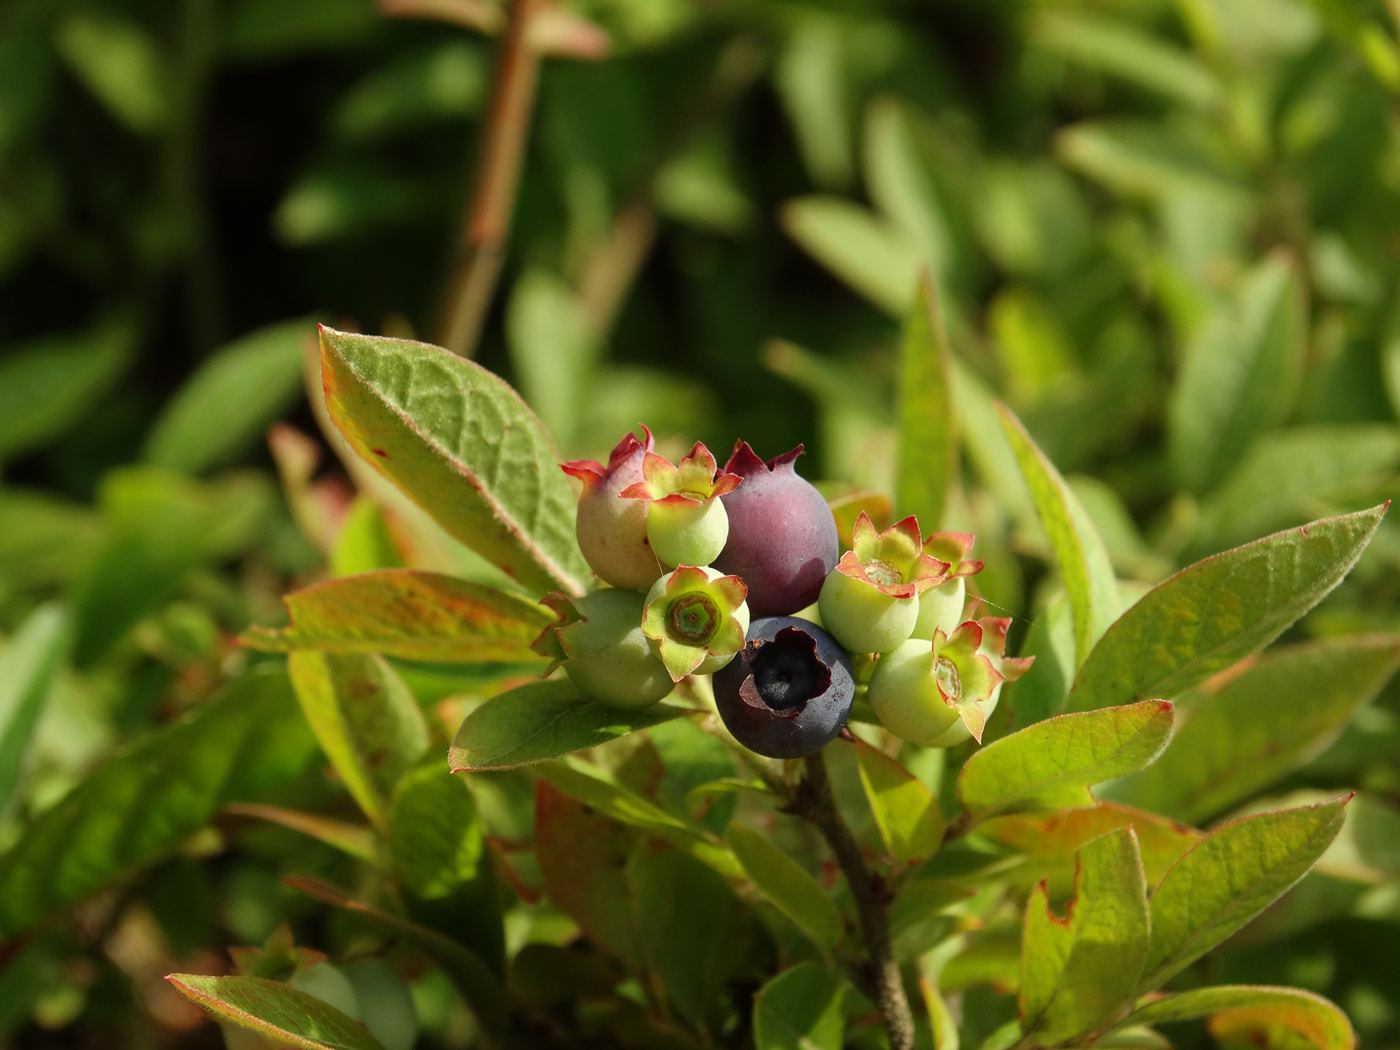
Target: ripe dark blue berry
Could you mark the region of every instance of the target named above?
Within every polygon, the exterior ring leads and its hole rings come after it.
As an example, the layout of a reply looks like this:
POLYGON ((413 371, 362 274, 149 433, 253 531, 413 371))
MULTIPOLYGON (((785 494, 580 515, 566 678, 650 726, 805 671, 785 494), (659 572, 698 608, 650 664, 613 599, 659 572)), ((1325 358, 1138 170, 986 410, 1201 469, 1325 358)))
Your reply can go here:
POLYGON ((750 626, 745 646, 732 661, 713 675, 713 687, 718 713, 733 736, 752 751, 773 758, 797 758, 819 751, 842 730, 854 699, 855 685, 848 654, 827 632, 808 621, 787 616, 759 619, 750 626))
POLYGON ((826 577, 836 566, 841 553, 832 510, 818 490, 795 472, 794 463, 803 450, 801 446, 765 464, 746 442, 738 443, 723 472, 739 476, 744 482, 721 498, 729 519, 729 539, 713 566, 724 574, 741 576, 748 588, 748 603, 753 616, 787 616, 815 603, 826 577))

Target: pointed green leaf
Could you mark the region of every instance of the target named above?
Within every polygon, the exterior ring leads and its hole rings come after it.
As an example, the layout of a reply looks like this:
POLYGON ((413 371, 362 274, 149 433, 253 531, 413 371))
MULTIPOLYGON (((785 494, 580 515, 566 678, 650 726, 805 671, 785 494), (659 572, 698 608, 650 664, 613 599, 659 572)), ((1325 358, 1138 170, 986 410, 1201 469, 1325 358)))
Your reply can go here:
POLYGON ((302 649, 289 655, 288 671, 303 713, 340 778, 375 828, 387 832, 389 825, 387 797, 402 774, 422 756, 429 744, 428 727, 414 697, 382 657, 362 654, 340 655, 302 649))
POLYGON ((524 597, 439 574, 400 569, 385 569, 324 581, 286 595, 283 600, 292 623, 283 628, 250 627, 240 638, 249 647, 268 652, 289 652, 303 647, 337 653, 379 653, 408 659, 437 662, 536 662, 541 658, 528 647, 544 628, 557 619, 542 606, 524 597))
POLYGON ((390 814, 389 850, 407 913, 416 921, 465 945, 500 973, 504 967, 504 932, 495 876, 473 798, 465 780, 442 769, 440 757, 434 756, 430 764, 411 770, 400 779, 394 792, 390 814))
POLYGON ((0 654, 0 811, 4 810, 20 779, 31 735, 70 641, 70 622, 66 611, 58 605, 48 603, 34 611, 9 638, 0 654))
POLYGON ((496 696, 471 713, 458 730, 449 753, 450 767, 455 771, 475 771, 506 768, 551 759, 569 752, 599 745, 636 730, 656 725, 686 714, 686 710, 663 702, 640 710, 616 708, 583 698, 567 679, 527 684, 496 696))
POLYGON ((920 282, 918 299, 905 325, 900 354, 900 441, 895 505, 901 515, 916 514, 924 534, 940 530, 949 487, 954 477, 957 460, 957 442, 950 351, 942 313, 932 281, 925 275, 920 282))
POLYGON ((840 1050, 843 1044, 844 1028, 843 1004, 844 984, 818 963, 806 962, 791 968, 771 979, 755 996, 753 1010, 754 1050, 840 1050))
POLYGON ((321 880, 292 874, 281 881, 289 887, 323 902, 350 912, 380 930, 414 945, 441 967, 472 1008, 483 1028, 492 1033, 499 1033, 505 1025, 504 989, 487 964, 465 946, 434 930, 426 928, 400 916, 366 905, 334 886, 321 880))
POLYGON ((568 479, 559 468, 557 451, 541 423, 506 382, 478 365, 436 347, 409 341, 344 333, 321 328, 323 386, 332 419, 358 454, 407 494, 453 536, 532 589, 560 588, 576 595, 586 590, 591 574, 574 537, 576 497, 568 479))
POLYGON ((1270 536, 1189 566, 1150 591, 1113 625, 1081 668, 1067 702, 1068 711, 1083 711, 1128 703, 1147 697, 1171 699, 1268 644, 1316 604, 1340 582, 1370 542, 1389 504, 1360 512, 1322 520, 1270 536))
POLYGON ((731 823, 726 832, 726 839, 742 867, 743 872, 778 910, 795 924, 824 951, 830 952, 842 938, 842 917, 834 902, 812 875, 758 831, 736 821, 731 823))
POLYGON ((890 222, 857 204, 840 197, 816 195, 794 199, 784 204, 779 217, 786 233, 809 254, 859 294, 895 317, 903 317, 913 302, 921 260, 917 248, 890 222))
POLYGON ((283 983, 258 977, 210 977, 188 974, 171 974, 166 979, 184 996, 223 1020, 265 1036, 276 1045, 311 1050, 384 1050, 363 1025, 321 1000, 283 983))
POLYGON ((1166 750, 1153 765, 1114 787, 1113 798, 1195 825, 1250 798, 1324 750, 1335 739, 1359 708, 1370 701, 1400 666, 1400 637, 1389 635, 1328 637, 1267 653, 1259 661, 1215 689, 1199 688, 1179 707, 1186 715, 1166 750))
POLYGON ((1170 738, 1174 721, 1173 705, 1163 701, 1147 701, 1137 704, 1074 715, 1061 715, 1035 724, 983 747, 968 760, 958 778, 958 793, 965 806, 978 820, 1004 812, 1093 805, 1089 785, 1120 777, 1147 766, 1162 750, 1170 738))
POLYGON ((303 772, 315 755, 315 742, 297 708, 285 674, 268 668, 243 676, 214 699, 98 767, 80 785, 27 826, 19 839, 0 859, 0 941, 27 930, 47 916, 175 849, 230 801, 260 801, 303 772))
POLYGON ((1022 424, 1006 406, 998 404, 997 410, 1054 551, 1056 564, 1066 587, 1073 619, 1077 665, 1083 665, 1094 645, 1118 616, 1119 602, 1116 579, 1106 551, 1087 514, 1070 488, 1053 465, 1036 446, 1022 424))
POLYGON ((870 745, 858 740, 856 746, 861 782, 887 850, 896 864, 917 862, 933 854, 938 848, 944 834, 944 821, 937 801, 927 786, 895 760, 870 745))
POLYGON ((1080 849, 1074 901, 1065 921, 1050 913, 1043 882, 1033 893, 1025 917, 1022 978, 1019 993, 1022 1030, 1041 1045, 1054 1045, 1096 1028, 1132 999, 1149 945, 1148 911, 1145 877, 1133 829, 1126 827, 1093 840, 1080 849))
POLYGON ((345 823, 314 813, 257 803, 235 803, 223 808, 225 814, 264 820, 310 836, 349 855, 373 864, 381 862, 379 845, 374 830, 364 826, 345 823))
POLYGON ((1151 991, 1246 924, 1306 873, 1341 831, 1349 796, 1316 805, 1254 816, 1230 822, 1210 833, 1173 866, 1151 898, 1151 947, 1139 991, 1151 991))
POLYGON ((1150 1025, 1183 1021, 1229 1012, 1236 1019, 1285 1025, 1312 1042, 1320 1050, 1354 1050, 1356 1036, 1346 1015, 1326 998, 1299 989, 1262 986, 1227 986, 1199 988, 1168 996, 1143 1004, 1119 1026, 1150 1025))

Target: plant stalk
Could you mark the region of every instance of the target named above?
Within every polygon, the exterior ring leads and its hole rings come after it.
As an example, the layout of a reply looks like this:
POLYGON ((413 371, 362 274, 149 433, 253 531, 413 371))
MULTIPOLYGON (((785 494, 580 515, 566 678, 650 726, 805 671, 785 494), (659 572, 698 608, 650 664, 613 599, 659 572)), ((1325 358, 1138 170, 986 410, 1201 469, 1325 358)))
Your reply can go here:
POLYGON ((530 27, 543 0, 511 0, 506 28, 497 65, 474 191, 450 267, 438 325, 438 343, 461 357, 473 355, 501 272, 517 192, 539 75, 540 55, 529 39, 530 27))
POLYGON ((888 894, 880 879, 866 867, 856 840, 837 809, 822 751, 805 758, 805 772, 797 792, 795 811, 817 827, 832 850, 846 878, 856 903, 860 925, 869 955, 869 969, 876 1000, 889 1035, 891 1050, 912 1050, 914 1043, 913 1017, 898 966, 893 957, 888 920, 888 894))

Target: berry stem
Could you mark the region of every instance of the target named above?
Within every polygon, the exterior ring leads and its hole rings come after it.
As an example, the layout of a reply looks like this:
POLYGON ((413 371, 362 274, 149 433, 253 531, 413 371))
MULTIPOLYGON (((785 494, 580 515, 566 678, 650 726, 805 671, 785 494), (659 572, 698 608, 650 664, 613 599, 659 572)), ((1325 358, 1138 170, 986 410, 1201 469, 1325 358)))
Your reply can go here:
POLYGON ((869 973, 877 1003, 889 1034, 891 1050, 912 1050, 914 1043, 913 1018, 898 966, 892 954, 888 915, 890 896, 882 880, 865 865, 857 842, 839 812, 832 792, 823 752, 819 751, 804 758, 805 771, 794 801, 794 810, 818 829, 832 850, 846 878, 857 906, 859 920, 869 955, 869 973))

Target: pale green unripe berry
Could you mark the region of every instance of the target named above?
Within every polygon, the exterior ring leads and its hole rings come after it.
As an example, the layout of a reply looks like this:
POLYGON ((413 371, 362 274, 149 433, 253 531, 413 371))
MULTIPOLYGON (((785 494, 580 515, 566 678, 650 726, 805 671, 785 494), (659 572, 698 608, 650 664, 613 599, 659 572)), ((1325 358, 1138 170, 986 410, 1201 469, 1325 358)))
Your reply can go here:
MULTIPOLYGON (((971 738, 971 733, 964 721, 959 718, 945 731, 935 738, 927 742, 925 746, 939 748, 951 747, 965 742, 971 738)), ((997 707, 1002 687, 1000 682, 994 689, 989 698, 980 704, 983 710, 984 716, 989 719, 997 707)))
POLYGON ((714 498, 698 503, 687 501, 657 501, 650 506, 647 522, 647 535, 652 551, 666 567, 674 568, 680 565, 707 566, 715 560, 724 548, 729 534, 728 515, 721 500, 714 498))
POLYGON ((641 628, 645 598, 639 592, 614 589, 602 589, 571 602, 582 619, 557 629, 557 637, 567 657, 564 666, 565 673, 582 694, 589 698, 614 707, 634 709, 651 705, 671 692, 674 683, 641 628))
MULTIPOLYGON (((741 600, 732 609, 720 594, 706 594, 697 592, 686 596, 691 601, 680 603, 680 608, 674 609, 677 619, 675 623, 667 623, 668 616, 663 612, 660 632, 651 638, 654 647, 665 662, 666 656, 663 646, 677 645, 707 649, 726 639, 733 643, 704 656, 700 663, 686 671, 684 666, 675 669, 674 678, 682 672, 692 674, 711 674, 728 664, 742 645, 750 624, 750 613, 746 602, 741 600), (731 620, 737 629, 722 630, 726 620, 731 620)), ((644 600, 644 609, 665 597, 672 588, 672 575, 668 574, 655 582, 644 600)), ((725 579, 725 574, 708 567, 695 567, 709 584, 725 579)), ((730 577, 742 596, 742 587, 734 577, 730 577)))
POLYGON ((920 639, 912 639, 880 657, 869 684, 867 700, 882 725, 897 737, 926 746, 947 746, 937 742, 962 724, 958 711, 946 702, 935 679, 934 656, 930 642, 920 639))
POLYGON ((931 640, 936 630, 941 629, 945 636, 951 636, 962 621, 962 613, 966 600, 965 578, 956 577, 924 591, 919 597, 919 611, 917 621, 911 636, 918 639, 931 640))
POLYGON ((853 653, 884 653, 895 649, 909 639, 918 619, 919 605, 918 597, 896 598, 886 594, 872 584, 846 575, 839 570, 829 573, 823 584, 818 601, 821 624, 844 648, 853 653))

